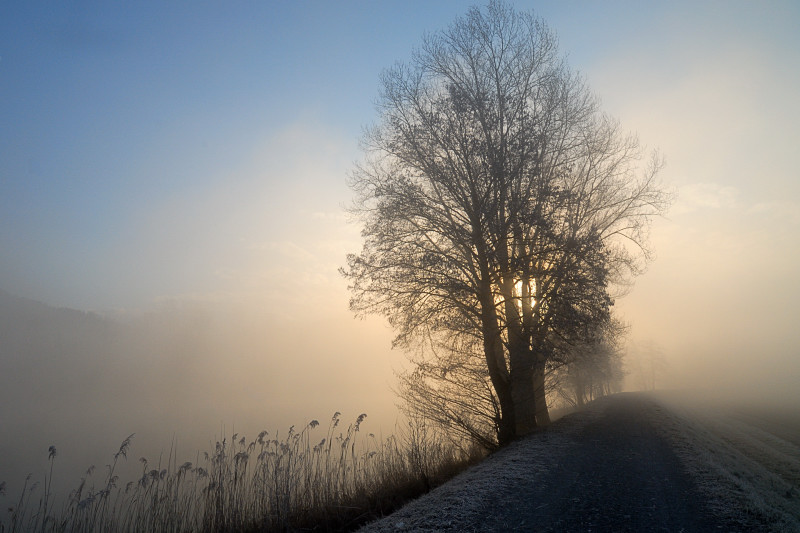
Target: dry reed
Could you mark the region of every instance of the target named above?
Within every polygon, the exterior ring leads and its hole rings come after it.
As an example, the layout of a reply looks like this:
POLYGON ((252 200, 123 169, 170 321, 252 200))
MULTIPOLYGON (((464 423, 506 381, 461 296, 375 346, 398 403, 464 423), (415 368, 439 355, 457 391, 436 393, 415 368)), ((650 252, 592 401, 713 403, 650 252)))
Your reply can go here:
MULTIPOLYGON (((360 431, 365 415, 361 415, 345 429, 339 429, 341 419, 338 411, 332 418, 324 435, 317 435, 319 423, 314 420, 297 432, 292 426, 284 437, 263 431, 253 441, 236 434, 217 443, 213 451, 197 455, 197 461, 179 464, 171 451, 166 466, 152 465, 143 457, 141 476, 123 485, 115 471, 119 459, 126 459, 134 436, 124 439, 103 479, 95 480, 92 467, 58 510, 54 508, 54 496, 51 489, 56 450, 51 446, 49 456, 50 468, 37 502, 38 483, 28 486, 29 478, 15 502, 4 506, 7 512, 0 516, 0 532, 109 532, 290 531, 310 528, 329 531, 348 531, 386 514, 455 474, 480 454, 466 452, 426 426, 423 421, 411 421, 400 434, 382 440, 360 431)), ((5 498, 5 483, 0 483, 0 498, 5 498)))

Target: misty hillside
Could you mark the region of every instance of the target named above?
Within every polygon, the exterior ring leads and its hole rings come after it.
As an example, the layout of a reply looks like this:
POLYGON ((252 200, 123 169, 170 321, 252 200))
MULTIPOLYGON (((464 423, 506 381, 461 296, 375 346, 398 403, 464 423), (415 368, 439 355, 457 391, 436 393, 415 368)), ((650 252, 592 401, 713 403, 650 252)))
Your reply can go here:
POLYGON ((109 353, 124 333, 123 328, 94 314, 67 308, 56 308, 31 300, 0 291, 0 356, 4 365, 2 393, 6 399, 20 401, 29 387, 24 384, 35 383, 37 389, 56 389, 61 394, 85 394, 86 388, 95 388, 94 380, 109 377, 108 373, 114 366, 109 353), (75 357, 79 357, 89 364, 77 366, 75 357))
POLYGON ((124 324, 87 312, 66 308, 58 308, 0 291, 0 356, 6 369, 1 378, 3 400, 10 400, 19 405, 32 405, 45 400, 61 403, 69 402, 76 411, 91 410, 91 406, 103 401, 107 409, 111 408, 137 385, 151 394, 159 388, 151 386, 171 372, 169 361, 164 359, 156 371, 144 369, 142 364, 163 355, 169 343, 169 336, 176 334, 171 323, 158 327, 144 319, 124 324))
POLYGON ((64 488, 72 486, 90 465, 104 464, 121 440, 132 433, 138 434, 137 454, 156 455, 170 446, 170 436, 181 443, 194 442, 184 451, 193 453, 215 435, 207 426, 217 426, 226 420, 207 406, 220 396, 195 385, 209 361, 223 360, 212 323, 200 314, 188 310, 173 312, 153 312, 119 321, 82 311, 55 307, 0 291, 0 417, 3 421, 4 437, 0 443, 0 477, 15 490, 28 473, 40 474, 47 447, 54 444, 63 454, 57 484, 64 488))
MULTIPOLYGON (((338 351, 352 348, 347 343, 339 347, 330 341, 337 333, 328 333, 300 343, 277 338, 294 326, 274 326, 251 314, 229 313, 219 307, 168 302, 148 311, 108 317, 69 308, 58 308, 0 290, 0 416, 3 437, 0 441, 0 480, 9 498, 21 491, 27 475, 40 482, 48 470, 48 448, 53 445, 59 451, 53 481, 54 493, 66 497, 93 466, 102 472, 123 440, 134 433, 130 458, 118 467, 122 479, 136 480, 141 474, 140 456, 155 462, 173 452, 174 460, 195 462, 198 453, 214 449, 214 442, 236 433, 253 437, 263 430, 285 434, 286 429, 341 412, 344 420, 353 420, 362 412, 370 414, 364 428, 377 434, 390 434, 397 415, 392 402, 381 402, 371 391, 387 389, 383 381, 368 382, 362 377, 382 362, 357 366, 358 360, 343 364, 338 351), (331 362, 312 366, 301 362, 324 352, 331 362), (319 394, 297 396, 301 387, 313 387, 319 394), (379 408, 385 403, 392 407, 391 417, 382 414, 379 408)), ((319 332, 331 331, 336 325, 320 325, 319 332)))
POLYGON ((0 442, 0 477, 15 488, 28 473, 39 474, 42 452, 50 445, 59 445, 65 452, 73 454, 74 464, 66 470, 70 485, 76 479, 79 472, 102 459, 124 430, 118 427, 117 418, 130 409, 125 407, 136 393, 135 384, 146 378, 145 370, 137 363, 149 349, 155 348, 155 342, 132 341, 136 336, 133 329, 94 314, 72 309, 58 308, 0 291, 0 360, 3 366, 0 375, 0 417, 3 421, 4 438, 0 442))

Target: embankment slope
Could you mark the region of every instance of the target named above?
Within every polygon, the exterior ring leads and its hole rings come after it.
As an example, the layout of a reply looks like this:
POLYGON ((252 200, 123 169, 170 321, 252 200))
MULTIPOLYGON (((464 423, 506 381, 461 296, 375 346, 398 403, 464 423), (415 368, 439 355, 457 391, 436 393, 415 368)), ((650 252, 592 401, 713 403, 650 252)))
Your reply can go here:
POLYGON ((800 531, 800 476, 794 478, 794 469, 800 470, 800 447, 757 428, 744 430, 739 420, 733 429, 725 420, 732 414, 693 409, 671 399, 642 393, 625 393, 597 400, 581 412, 568 415, 544 430, 513 443, 444 485, 389 516, 366 526, 363 531, 681 531, 800 531))

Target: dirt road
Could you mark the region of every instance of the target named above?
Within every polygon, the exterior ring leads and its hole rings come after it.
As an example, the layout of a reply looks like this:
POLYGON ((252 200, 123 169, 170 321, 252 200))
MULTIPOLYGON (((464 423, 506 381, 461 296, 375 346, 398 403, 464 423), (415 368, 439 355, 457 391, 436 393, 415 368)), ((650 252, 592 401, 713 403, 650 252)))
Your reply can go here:
POLYGON ((676 531, 792 531, 797 522, 792 522, 792 507, 786 516, 770 516, 768 512, 748 502, 750 495, 737 488, 724 474, 734 467, 710 463, 707 457, 715 451, 702 446, 721 446, 705 428, 703 421, 643 394, 622 394, 600 400, 583 412, 574 414, 556 422, 548 429, 512 444, 450 482, 386 518, 367 526, 366 531, 676 531))

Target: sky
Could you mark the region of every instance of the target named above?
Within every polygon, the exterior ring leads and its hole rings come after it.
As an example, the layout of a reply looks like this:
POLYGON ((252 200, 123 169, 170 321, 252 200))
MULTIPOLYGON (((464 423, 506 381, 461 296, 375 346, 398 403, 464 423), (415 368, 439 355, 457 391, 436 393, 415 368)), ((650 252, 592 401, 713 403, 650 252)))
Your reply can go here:
MULTIPOLYGON (((360 157, 359 140, 363 128, 377 119, 375 103, 381 71, 409 58, 425 33, 444 28, 474 2, 404 1, 203 2, 6 2, 0 13, 0 289, 30 299, 116 318, 195 313, 218 351, 204 350, 189 362, 195 373, 173 388, 176 409, 205 396, 192 421, 207 416, 210 429, 260 416, 275 424, 329 415, 335 410, 375 413, 390 432, 394 414, 393 372, 403 365, 404 355, 390 349, 392 333, 380 317, 356 321, 349 311, 346 284, 336 271, 360 245, 359 228, 347 219, 344 208, 353 198, 345 179, 360 157)), ((540 15, 558 35, 562 54, 601 99, 603 109, 667 160, 660 180, 677 198, 666 218, 654 220, 650 239, 657 258, 615 307, 630 329, 631 373, 658 355, 663 386, 679 387, 714 381, 750 394, 763 390, 792 390, 800 375, 796 302, 800 295, 800 178, 795 161, 800 120, 800 4, 793 1, 539 2, 516 0, 511 5, 540 15)), ((147 360, 154 375, 179 360, 147 360)), ((159 410, 164 428, 174 421, 169 406, 159 410)))

